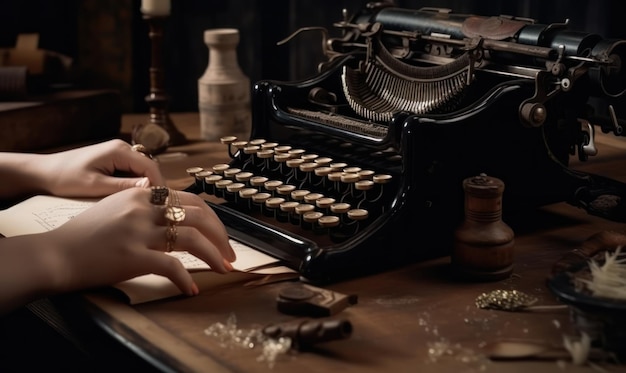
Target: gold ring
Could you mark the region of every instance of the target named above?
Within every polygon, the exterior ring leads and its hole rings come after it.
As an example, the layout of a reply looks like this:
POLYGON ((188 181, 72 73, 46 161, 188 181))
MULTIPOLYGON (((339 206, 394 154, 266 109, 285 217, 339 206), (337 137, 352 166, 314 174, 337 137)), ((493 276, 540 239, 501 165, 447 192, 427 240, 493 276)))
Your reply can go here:
POLYGON ((168 252, 172 252, 174 248, 174 246, 178 236, 177 228, 176 224, 169 224, 166 231, 166 251, 168 252))
POLYGON ((153 159, 152 155, 150 153, 146 147, 142 144, 135 144, 131 146, 131 150, 139 153, 151 159, 153 159))
POLYGON ((165 205, 169 194, 169 188, 168 188, 164 186, 152 186, 151 189, 151 197, 150 201, 152 204, 159 205, 165 205))
POLYGON ((170 223, 175 224, 182 222, 185 218, 186 216, 186 212, 184 208, 180 206, 167 206, 165 210, 165 217, 170 223))

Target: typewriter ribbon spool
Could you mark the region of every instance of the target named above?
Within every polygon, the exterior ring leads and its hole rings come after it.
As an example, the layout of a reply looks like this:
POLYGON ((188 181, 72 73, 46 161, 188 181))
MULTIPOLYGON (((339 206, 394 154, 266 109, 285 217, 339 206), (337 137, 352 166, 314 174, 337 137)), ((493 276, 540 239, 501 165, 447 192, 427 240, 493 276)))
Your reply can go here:
POLYGON ((513 268, 514 232, 502 219, 502 197, 504 189, 504 183, 499 179, 482 174, 478 176, 468 178, 463 181, 463 188, 465 192, 465 219, 456 230, 452 262, 455 272, 465 278, 482 281, 494 281, 509 277, 513 268))

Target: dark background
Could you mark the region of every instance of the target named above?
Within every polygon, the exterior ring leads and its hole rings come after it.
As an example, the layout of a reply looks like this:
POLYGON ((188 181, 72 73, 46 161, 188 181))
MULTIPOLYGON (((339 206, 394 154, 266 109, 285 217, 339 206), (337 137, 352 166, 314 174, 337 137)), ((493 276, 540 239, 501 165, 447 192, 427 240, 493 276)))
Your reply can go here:
MULTIPOLYGON (((166 24, 164 46, 165 85, 171 98, 170 111, 197 111, 197 79, 202 75, 208 64, 208 50, 203 41, 203 31, 211 28, 230 27, 239 28, 241 40, 237 50, 240 67, 253 83, 262 79, 296 80, 315 75, 317 64, 323 60, 321 49, 321 35, 317 33, 302 34, 286 45, 276 46, 277 42, 303 26, 325 26, 333 33, 332 23, 342 20, 342 8, 352 13, 363 7, 366 1, 346 0, 330 1, 274 0, 172 0, 172 10, 166 24)), ((143 112, 147 110, 144 98, 149 88, 148 72, 150 51, 147 25, 140 12, 140 0, 0 0, 0 47, 13 47, 17 33, 40 33, 40 48, 60 52, 73 58, 76 73, 72 83, 79 87, 120 89, 124 112, 143 112)), ((543 24, 563 22, 569 18, 570 29, 598 33, 607 38, 626 38, 625 17, 619 11, 620 0, 536 0, 514 1, 475 0, 402 1, 398 0, 396 6, 417 9, 423 7, 449 8, 456 13, 470 13, 487 16, 504 14, 532 18, 543 24)))

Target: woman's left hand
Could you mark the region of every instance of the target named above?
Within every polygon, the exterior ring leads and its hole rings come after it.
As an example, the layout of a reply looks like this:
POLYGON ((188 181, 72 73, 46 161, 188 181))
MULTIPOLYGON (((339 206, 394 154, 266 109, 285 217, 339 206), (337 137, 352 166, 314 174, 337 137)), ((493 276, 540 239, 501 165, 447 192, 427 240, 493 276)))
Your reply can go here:
POLYGON ((146 187, 152 185, 165 185, 164 179, 156 162, 139 152, 133 151, 129 144, 119 139, 115 139, 92 145, 66 151, 45 155, 45 162, 39 162, 40 172, 44 180, 40 181, 41 185, 51 194, 59 196, 84 197, 103 197, 135 186, 146 187))

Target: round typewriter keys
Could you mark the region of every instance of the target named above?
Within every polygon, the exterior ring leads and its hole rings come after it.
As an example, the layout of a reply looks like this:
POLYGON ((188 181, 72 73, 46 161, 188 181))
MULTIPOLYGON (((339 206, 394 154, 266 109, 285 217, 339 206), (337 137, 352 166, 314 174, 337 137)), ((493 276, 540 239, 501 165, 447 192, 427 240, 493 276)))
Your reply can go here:
POLYGON ((323 232, 320 228, 319 230, 318 222, 319 220, 323 215, 324 214, 318 211, 309 211, 311 212, 307 212, 302 215, 302 224, 303 228, 312 230, 316 233, 323 233, 323 232))
POLYGON ((268 198, 265 202, 265 205, 267 209, 268 214, 273 217, 276 218, 277 214, 278 209, 279 211, 280 205, 281 203, 285 202, 285 199, 281 197, 270 197, 272 198, 268 198))
POLYGON ((225 199, 228 201, 237 202, 239 199, 239 191, 245 187, 244 183, 235 182, 237 183, 231 183, 227 185, 226 184, 226 188, 225 199))
POLYGON ((299 222, 298 217, 295 212, 295 208, 300 204, 296 201, 286 201, 280 204, 279 209, 277 217, 278 220, 283 222, 288 221, 293 224, 297 225, 299 222))
POLYGON ((236 143, 237 141, 237 137, 235 136, 225 136, 220 138, 220 142, 225 145, 228 145, 228 152, 231 158, 235 158, 236 152, 237 151, 232 148, 238 149, 240 147, 234 146, 235 141, 236 143))
POLYGON ((227 168, 229 169, 225 169, 223 172, 224 177, 229 179, 233 179, 234 175, 235 175, 241 172, 241 169, 237 168, 227 168))
POLYGON ((266 190, 274 196, 277 194, 276 191, 277 187, 284 184, 283 183, 283 182, 279 180, 269 180, 264 183, 264 186, 265 190, 266 190))
POLYGON ((226 199, 226 187, 234 182, 232 181, 234 180, 226 179, 222 179, 215 182, 215 195, 218 197, 226 199))
POLYGON ((202 184, 201 181, 203 180, 199 180, 196 176, 196 174, 205 170, 201 167, 190 167, 186 169, 186 173, 190 176, 194 177, 196 187, 201 188, 202 188, 202 184))
POLYGON ((230 165, 228 164, 217 164, 213 166, 212 169, 215 174, 223 175, 224 171, 230 168, 230 165))
POLYGON ((295 207, 294 211, 297 216, 298 222, 301 227, 306 229, 310 229, 310 223, 307 227, 306 222, 305 223, 303 216, 307 213, 316 211, 315 210, 315 206, 311 204, 305 203, 300 203, 299 205, 295 207))
POLYGON ((249 182, 251 186, 257 188, 260 192, 261 190, 261 189, 268 180, 268 178, 263 176, 254 176, 249 179, 249 182))
POLYGON ((205 178, 205 193, 213 195, 215 195, 216 191, 215 185, 217 181, 222 180, 224 176, 216 174, 213 174, 206 177, 205 178))
POLYGON ((258 193, 257 189, 253 188, 244 188, 240 190, 239 189, 239 194, 240 200, 247 208, 252 209, 253 206, 252 201, 252 197, 257 193, 258 193))
POLYGON ((280 153, 288 154, 288 153, 292 148, 291 146, 287 145, 279 145, 278 147, 277 145, 274 149, 277 154, 280 153))
POLYGON ((205 170, 201 167, 190 167, 186 169, 186 173, 190 176, 195 176, 195 174, 199 172, 205 170))
POLYGON ((271 194, 266 192, 258 192, 252 196, 252 202, 253 202, 252 206, 254 210, 260 211, 263 215, 268 216, 272 216, 272 215, 268 213, 268 211, 265 206, 266 201, 270 198, 271 198, 271 194))

